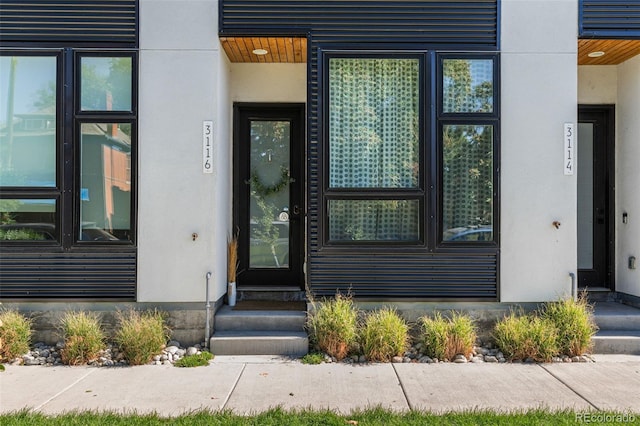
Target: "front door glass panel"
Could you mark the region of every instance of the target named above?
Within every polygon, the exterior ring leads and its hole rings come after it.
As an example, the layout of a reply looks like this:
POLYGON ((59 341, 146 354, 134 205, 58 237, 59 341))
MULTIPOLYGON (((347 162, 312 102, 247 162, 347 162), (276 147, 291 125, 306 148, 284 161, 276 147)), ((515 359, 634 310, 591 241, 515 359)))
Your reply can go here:
POLYGON ((593 173, 593 149, 594 127, 593 123, 579 123, 578 128, 578 135, 579 137, 577 155, 578 203, 577 207, 578 221, 578 232, 577 236, 578 244, 578 269, 593 269, 593 259, 594 249, 593 240, 594 211, 593 194, 594 186, 593 182, 594 178, 593 173))
POLYGON ((250 198, 249 203, 250 231, 249 268, 289 268, 289 239, 290 173, 290 147, 291 125, 289 121, 267 121, 251 120, 250 125, 250 155, 249 174, 250 198))

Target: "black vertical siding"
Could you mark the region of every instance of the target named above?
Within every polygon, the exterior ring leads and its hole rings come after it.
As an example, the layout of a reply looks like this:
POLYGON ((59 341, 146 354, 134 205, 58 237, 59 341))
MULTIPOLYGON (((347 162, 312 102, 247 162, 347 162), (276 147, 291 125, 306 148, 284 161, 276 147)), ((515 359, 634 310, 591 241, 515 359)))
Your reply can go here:
POLYGON ((314 0, 220 0, 220 23, 219 30, 221 35, 301 35, 310 34, 314 40, 329 42, 357 42, 419 43, 471 45, 495 49, 498 43, 498 9, 497 0, 399 1, 377 0, 352 1, 336 0, 320 1, 314 0))
POLYGON ((579 23, 580 21, 580 36, 587 38, 591 37, 596 38, 611 38, 640 39, 640 1, 636 0, 580 0, 579 23))
POLYGON ((39 45, 72 47, 77 46, 103 46, 117 48, 129 48, 137 46, 137 22, 138 0, 0 0, 0 44, 7 45, 39 43, 39 45))
POLYGON ((97 251, 80 253, 76 252, 45 253, 41 252, 11 252, 3 251, 0 255, 0 299, 107 299, 136 300, 136 252, 132 249, 127 252, 97 251))

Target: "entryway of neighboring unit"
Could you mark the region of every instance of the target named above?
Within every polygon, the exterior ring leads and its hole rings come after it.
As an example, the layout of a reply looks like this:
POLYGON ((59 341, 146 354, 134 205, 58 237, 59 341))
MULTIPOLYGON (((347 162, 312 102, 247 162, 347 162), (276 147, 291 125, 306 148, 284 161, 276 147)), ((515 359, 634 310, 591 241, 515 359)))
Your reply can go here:
POLYGON ((254 104, 236 103, 234 107, 234 225, 239 237, 239 271, 237 281, 239 287, 302 287, 303 281, 304 247, 304 133, 304 104, 254 104))
POLYGON ((614 205, 614 106, 580 106, 578 113, 577 174, 578 184, 577 220, 578 226, 578 283, 580 287, 613 289, 614 241, 614 220, 615 216, 614 205))

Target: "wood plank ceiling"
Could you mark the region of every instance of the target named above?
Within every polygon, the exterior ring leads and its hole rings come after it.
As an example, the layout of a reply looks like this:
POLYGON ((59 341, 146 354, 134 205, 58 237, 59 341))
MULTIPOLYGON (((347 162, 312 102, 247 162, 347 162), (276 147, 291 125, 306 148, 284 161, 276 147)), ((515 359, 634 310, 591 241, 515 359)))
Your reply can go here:
MULTIPOLYGON (((221 37, 220 40, 224 50, 231 62, 266 63, 305 63, 307 56, 307 39, 300 37, 221 37), (256 49, 265 49, 267 54, 259 55, 252 52, 256 49)), ((594 39, 579 39, 578 44, 578 65, 617 65, 635 56, 640 54, 640 40, 594 39), (592 58, 587 55, 592 52, 605 52, 603 56, 592 58)))
POLYGON ((231 62, 272 63, 305 63, 307 58, 307 42, 306 38, 292 37, 221 37, 220 40, 224 50, 231 62), (260 55, 252 52, 257 49, 264 49, 267 53, 260 55))
POLYGON ((580 39, 578 42, 578 65, 617 65, 635 56, 640 54, 640 40, 595 39, 580 39), (604 55, 597 57, 589 57, 588 54, 593 52, 604 52, 604 55))

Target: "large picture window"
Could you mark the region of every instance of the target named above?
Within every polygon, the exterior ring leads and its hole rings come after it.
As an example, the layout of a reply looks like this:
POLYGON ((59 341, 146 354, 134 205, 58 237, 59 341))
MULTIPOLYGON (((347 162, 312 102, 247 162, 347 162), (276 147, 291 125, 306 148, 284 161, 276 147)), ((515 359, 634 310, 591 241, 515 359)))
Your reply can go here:
POLYGON ((37 53, 30 51, 1 52, 0 61, 0 242, 41 245, 54 243, 66 250, 77 244, 131 244, 134 240, 134 177, 136 124, 135 55, 131 52, 111 52, 78 53, 70 49, 37 53))
POLYGON ((0 56, 0 187, 56 187, 56 132, 57 110, 56 94, 57 72, 57 56, 23 56, 0 56))
POLYGON ((496 210, 496 154, 498 122, 496 55, 462 54, 382 54, 365 53, 354 55, 336 53, 325 54, 325 133, 326 176, 324 189, 325 241, 326 245, 398 245, 430 248, 475 244, 497 244, 494 232, 496 210))
POLYGON ((420 62, 419 58, 337 58, 329 58, 329 103, 328 138, 329 162, 328 193, 329 241, 338 243, 351 241, 370 242, 382 241, 413 242, 421 241, 420 202, 417 198, 421 191, 419 118, 421 113, 420 62))

